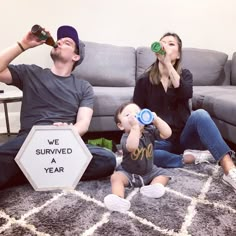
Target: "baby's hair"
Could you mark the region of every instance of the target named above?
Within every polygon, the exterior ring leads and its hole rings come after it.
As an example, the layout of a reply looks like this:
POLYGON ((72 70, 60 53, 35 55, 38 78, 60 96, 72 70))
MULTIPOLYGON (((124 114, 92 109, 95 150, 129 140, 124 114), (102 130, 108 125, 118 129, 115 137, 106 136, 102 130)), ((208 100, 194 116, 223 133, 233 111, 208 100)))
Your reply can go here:
POLYGON ((128 102, 122 103, 117 109, 114 116, 114 120, 116 124, 120 123, 119 117, 118 117, 120 113, 124 110, 124 108, 130 104, 136 104, 134 102, 130 101, 128 102))

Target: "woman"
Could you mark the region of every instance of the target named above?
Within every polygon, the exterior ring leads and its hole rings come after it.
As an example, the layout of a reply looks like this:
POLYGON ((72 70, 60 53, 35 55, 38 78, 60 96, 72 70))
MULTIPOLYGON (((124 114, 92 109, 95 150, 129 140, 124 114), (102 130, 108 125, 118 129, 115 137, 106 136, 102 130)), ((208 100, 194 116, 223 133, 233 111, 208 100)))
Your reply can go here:
POLYGON ((163 55, 156 53, 157 58, 155 62, 142 76, 137 82, 134 92, 133 101, 142 108, 148 108, 154 112, 169 124, 172 129, 172 135, 168 140, 162 141, 156 141, 154 156, 154 161, 157 166, 164 167, 182 167, 186 163, 197 163, 210 160, 211 156, 208 151, 199 152, 193 149, 203 150, 206 149, 210 151, 215 160, 218 161, 224 170, 223 181, 228 184, 236 190, 236 168, 231 157, 235 154, 225 142, 216 126, 207 112, 202 109, 196 110, 191 113, 189 107, 189 101, 192 97, 193 91, 193 80, 191 72, 189 70, 181 68, 182 48, 182 42, 178 35, 174 33, 167 33, 159 40, 166 53, 163 55), (185 150, 184 155, 179 155, 185 150))

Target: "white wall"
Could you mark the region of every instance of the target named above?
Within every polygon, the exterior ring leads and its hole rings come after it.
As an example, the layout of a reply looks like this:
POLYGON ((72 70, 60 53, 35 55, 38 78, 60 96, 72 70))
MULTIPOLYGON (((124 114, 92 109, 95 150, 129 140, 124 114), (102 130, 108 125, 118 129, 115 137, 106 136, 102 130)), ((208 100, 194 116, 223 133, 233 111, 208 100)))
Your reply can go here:
MULTIPOLYGON (((30 0, 0 0, 1 7, 0 26, 1 31, 0 44, 0 51, 16 42, 36 23, 41 25, 50 31, 52 35, 56 37, 56 30, 60 25, 69 24, 77 28, 81 39, 86 41, 90 41, 138 47, 139 46, 149 46, 154 40, 158 40, 165 32, 170 31, 178 33, 182 39, 184 47, 191 47, 213 49, 227 53, 230 59, 236 48, 236 13, 235 15, 236 4, 236 0, 200 0, 196 1, 190 0, 69 0, 65 1, 45 0, 38 1, 30 0)), ((49 55, 50 47, 46 45, 24 52, 13 63, 35 63, 47 68, 51 64, 51 60, 49 55)), ((0 88, 4 86, 0 83, 0 88)))
MULTIPOLYGON (((87 41, 91 41, 131 46, 149 46, 154 40, 158 40, 166 31, 173 31, 179 34, 183 41, 184 47, 193 47, 213 49, 219 50, 227 53, 231 57, 233 52, 236 51, 236 13, 235 15, 236 4, 236 0, 200 0, 196 1, 186 0, 69 0, 65 1, 45 0, 38 1, 30 0, 0 0, 1 6, 1 12, 0 29, 1 27, 0 50, 18 41, 34 23, 40 24, 51 31, 52 35, 56 36, 56 29, 63 24, 70 24, 74 26, 78 29, 80 37, 87 41)), ((18 58, 15 62, 30 62, 48 66, 51 61, 49 56, 45 52, 49 51, 51 47, 44 45, 36 49, 28 51, 18 58)))

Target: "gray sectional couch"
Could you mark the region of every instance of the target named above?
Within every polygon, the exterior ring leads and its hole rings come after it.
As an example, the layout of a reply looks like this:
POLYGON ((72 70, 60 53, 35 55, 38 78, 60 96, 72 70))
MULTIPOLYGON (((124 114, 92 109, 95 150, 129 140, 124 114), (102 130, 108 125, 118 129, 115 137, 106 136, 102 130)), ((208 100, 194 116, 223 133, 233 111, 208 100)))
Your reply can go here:
MULTIPOLYGON (((85 42, 86 46, 86 54, 83 63, 73 72, 80 78, 87 80, 93 85, 96 97, 93 118, 90 127, 90 131, 96 132, 101 131, 113 131, 118 130, 113 120, 113 116, 116 109, 121 103, 131 100, 136 80, 155 60, 155 56, 148 47, 139 47, 137 48, 96 43, 92 42, 85 42)), ((188 69, 193 73, 194 87, 194 93, 192 101, 192 110, 202 108, 209 112, 219 129, 224 138, 232 143, 236 144, 236 53, 233 55, 232 60, 228 60, 228 55, 222 52, 211 50, 191 48, 183 48, 183 67, 188 69)))

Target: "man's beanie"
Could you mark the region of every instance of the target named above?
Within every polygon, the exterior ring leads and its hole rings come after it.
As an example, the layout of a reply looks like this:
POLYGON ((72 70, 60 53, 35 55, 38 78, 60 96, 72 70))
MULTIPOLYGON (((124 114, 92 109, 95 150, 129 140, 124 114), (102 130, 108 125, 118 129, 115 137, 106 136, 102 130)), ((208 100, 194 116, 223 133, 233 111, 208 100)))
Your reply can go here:
POLYGON ((73 26, 63 25, 65 26, 60 26, 57 31, 57 40, 67 37, 72 39, 75 43, 79 52, 80 57, 79 61, 76 62, 75 65, 76 66, 82 63, 83 60, 85 55, 85 44, 80 40, 79 39, 78 34, 75 28, 71 27, 73 26))

